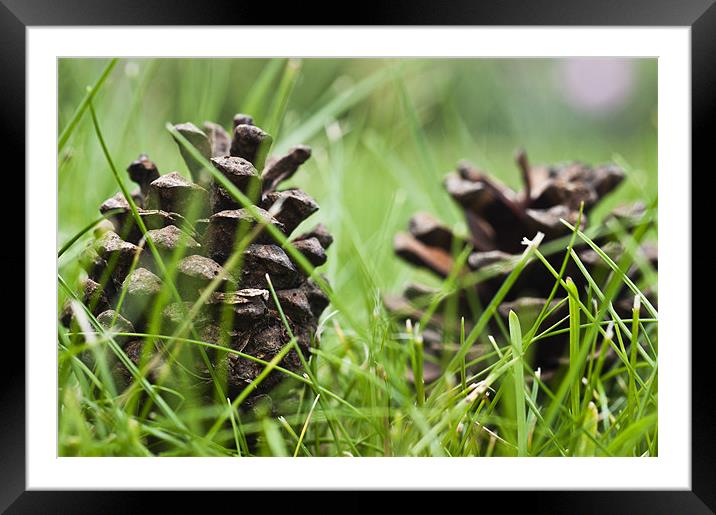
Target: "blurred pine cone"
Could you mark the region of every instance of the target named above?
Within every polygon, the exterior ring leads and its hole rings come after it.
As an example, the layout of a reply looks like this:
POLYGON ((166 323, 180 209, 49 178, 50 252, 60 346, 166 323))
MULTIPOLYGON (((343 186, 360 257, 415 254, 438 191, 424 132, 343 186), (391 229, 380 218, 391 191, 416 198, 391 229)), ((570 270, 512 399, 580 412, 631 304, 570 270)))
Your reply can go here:
MULTIPOLYGON (((593 167, 578 162, 549 166, 530 166, 524 152, 518 152, 517 162, 522 172, 524 190, 516 192, 465 161, 459 164, 456 172, 449 174, 445 180, 445 188, 464 211, 470 234, 465 238, 460 238, 430 214, 418 213, 410 219, 408 232, 397 234, 394 241, 395 251, 399 257, 416 266, 424 268, 444 279, 454 268, 454 256, 467 247, 471 247, 465 272, 497 271, 475 285, 473 291, 460 291, 456 302, 457 320, 465 316, 466 332, 471 329, 476 299, 483 308, 492 300, 511 269, 510 264, 524 249, 522 240, 541 231, 544 235, 543 243, 568 235, 572 232, 559 219, 576 224, 579 218, 580 204, 584 203, 581 225, 582 230, 587 226, 587 214, 606 195, 615 189, 624 178, 624 172, 618 166, 610 164, 593 167)), ((498 309, 498 314, 506 319, 510 310, 514 310, 527 323, 534 321, 546 302, 556 280, 539 262, 533 262, 524 269, 498 309)), ((437 291, 421 285, 412 284, 405 289, 402 296, 386 296, 385 303, 388 310, 402 319, 419 320, 437 291)), ((427 351, 440 355, 457 337, 459 324, 452 320, 446 320, 438 311, 422 331, 427 351)), ((548 373, 557 367, 566 348, 569 335, 556 335, 538 341, 534 357, 534 367, 548 373)), ((575 250, 594 278, 604 277, 608 270, 607 266, 593 250, 582 245, 575 250)), ((619 209, 610 215, 627 227, 636 224, 645 212, 642 205, 619 209)), ((616 236, 605 232, 594 241, 616 261, 624 250, 616 236)), ((582 292, 588 283, 571 260, 564 276, 571 276, 582 292)), ((622 291, 623 296, 614 303, 619 313, 630 313, 633 297, 628 291, 622 291)), ((551 314, 543 324, 545 328, 557 323, 567 315, 566 303, 551 314)), ((653 266, 657 265, 656 246, 643 245, 639 250, 653 266)), ((440 368, 432 363, 425 371, 425 380, 429 382, 440 376, 440 368)), ((564 253, 546 257, 557 271, 561 268, 564 253)), ((629 273, 634 277, 639 272, 635 266, 629 273)))
MULTIPOLYGON (((184 320, 188 310, 235 252, 246 235, 255 230, 257 234, 243 249, 239 265, 233 268, 201 308, 193 324, 202 341, 229 347, 268 362, 291 340, 268 289, 268 274, 299 346, 306 357, 316 333, 318 318, 329 303, 328 298, 273 239, 248 210, 243 208, 181 144, 180 149, 192 176, 193 182, 176 172, 160 175, 157 166, 144 154, 127 167, 130 178, 140 186, 132 195, 151 238, 164 262, 178 260, 174 281, 183 302, 181 306, 170 297, 161 314, 161 333, 170 335, 184 320)), ((82 263, 88 277, 84 283, 84 301, 102 325, 126 332, 145 332, 148 328, 152 311, 162 289, 164 280, 123 195, 119 193, 103 203, 99 210, 111 221, 111 229, 98 235, 83 254, 82 263), (118 315, 115 311, 123 288, 126 292, 118 315), (130 274, 134 258, 137 262, 130 274)), ((300 189, 277 190, 280 184, 291 177, 310 156, 310 148, 302 145, 293 148, 283 157, 265 159, 272 137, 254 124, 251 116, 235 115, 233 137, 220 125, 206 121, 202 130, 190 123, 175 125, 176 130, 199 150, 228 180, 254 202, 265 224, 272 224, 288 237, 305 219, 318 210, 316 202, 300 189)), ((233 396, 263 372, 264 365, 232 354, 209 352, 212 364, 224 376, 233 396)), ((324 226, 319 225, 310 231, 294 237, 291 242, 315 267, 324 264, 332 238, 324 226)), ((119 341, 127 355, 138 364, 145 340, 125 338, 119 341)), ((299 372, 302 363, 292 349, 279 364, 284 368, 299 372)), ((279 372, 272 372, 261 384, 258 391, 266 391, 280 380, 279 372)), ((73 313, 65 308, 62 323, 70 325, 73 313)), ((128 371, 117 362, 116 369, 128 381, 128 371)), ((201 364, 198 372, 208 382, 208 370, 201 364)))

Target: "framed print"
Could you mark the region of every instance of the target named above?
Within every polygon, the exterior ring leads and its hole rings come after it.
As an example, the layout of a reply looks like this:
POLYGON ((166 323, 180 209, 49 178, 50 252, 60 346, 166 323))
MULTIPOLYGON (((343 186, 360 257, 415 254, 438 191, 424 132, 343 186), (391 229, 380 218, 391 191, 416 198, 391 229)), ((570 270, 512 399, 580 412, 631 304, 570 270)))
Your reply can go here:
POLYGON ((358 507, 360 490, 461 490, 463 495, 495 495, 509 489, 532 509, 553 512, 710 513, 715 508, 709 338, 696 338, 694 316, 705 303, 692 302, 693 275, 702 253, 692 256, 693 228, 692 169, 706 168, 716 66, 713 59, 716 10, 710 2, 607 4, 543 2, 528 11, 516 2, 445 7, 397 3, 357 13, 351 27, 303 19, 307 13, 248 5, 226 10, 189 4, 3 2, 4 146, 9 172, 25 189, 24 247, 14 241, 19 222, 8 223, 6 266, 18 277, 20 247, 25 249, 25 347, 7 344, 0 501, 11 513, 137 511, 148 501, 133 490, 163 491, 162 498, 183 502, 180 491, 290 490, 273 502, 305 490, 348 490, 358 507))

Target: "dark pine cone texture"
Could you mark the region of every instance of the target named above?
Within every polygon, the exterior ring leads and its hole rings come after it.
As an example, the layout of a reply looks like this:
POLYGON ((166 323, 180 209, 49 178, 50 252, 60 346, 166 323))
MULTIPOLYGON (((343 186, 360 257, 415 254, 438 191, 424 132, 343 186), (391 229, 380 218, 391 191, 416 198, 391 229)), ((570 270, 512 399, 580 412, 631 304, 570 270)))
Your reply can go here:
MULTIPOLYGON (((422 267, 443 278, 453 270, 455 252, 471 245, 472 251, 467 260, 467 272, 500 270, 475 286, 474 292, 482 307, 490 303, 510 270, 508 262, 524 251, 523 238, 531 238, 539 232, 544 234, 543 243, 571 234, 560 218, 575 225, 579 217, 580 203, 585 203, 580 228, 586 228, 589 211, 622 182, 624 174, 620 167, 610 164, 593 167, 578 162, 549 166, 530 166, 524 152, 518 152, 517 163, 522 172, 524 189, 517 193, 467 162, 459 163, 457 170, 446 177, 444 184, 448 192, 464 211, 470 234, 465 238, 459 237, 429 213, 418 213, 410 219, 408 232, 396 234, 394 248, 398 256, 415 266, 422 267)), ((544 305, 554 285, 554 279, 540 262, 532 262, 522 273, 498 309, 498 313, 506 319, 510 310, 514 310, 522 320, 531 323, 544 305)), ((425 286, 413 284, 407 287, 402 296, 386 296, 385 303, 388 310, 400 318, 419 320, 435 291, 425 286)), ((548 373, 557 367, 566 347, 567 335, 557 335, 538 341, 533 365, 548 373)), ((438 355, 446 345, 445 333, 459 334, 450 322, 443 320, 439 309, 422 333, 427 350, 438 355)), ((607 266, 596 253, 587 247, 581 246, 574 249, 595 281, 608 272, 607 266)), ((643 206, 637 205, 618 209, 610 215, 627 227, 637 223, 644 213, 643 206)), ((613 259, 617 260, 624 250, 614 235, 605 234, 594 241, 613 259)), ((462 291, 457 301, 457 316, 465 316, 466 332, 471 329, 472 312, 469 292, 462 291)), ((628 290, 614 303, 617 311, 630 317, 633 298, 628 290)), ((566 272, 583 292, 588 282, 571 260, 566 272)), ((545 329, 568 315, 566 303, 547 318, 541 327, 545 329)), ((639 249, 653 266, 657 266, 656 247, 644 245, 639 249)), ((425 378, 427 382, 440 376, 440 368, 426 361, 425 378)), ((558 253, 547 259, 559 271, 564 254, 558 253)), ((635 266, 630 272, 633 279, 638 273, 635 266)))
MULTIPOLYGON (((163 311, 163 331, 169 335, 183 321, 186 313, 212 279, 220 273, 242 237, 258 225, 251 213, 245 209, 187 152, 180 146, 193 180, 188 180, 177 172, 160 174, 155 164, 143 154, 127 168, 130 178, 140 186, 132 195, 151 238, 166 264, 178 247, 182 253, 174 281, 185 305, 169 304, 163 311)), ((242 266, 230 271, 222 286, 213 293, 193 323, 203 341, 232 348, 267 361, 272 359, 290 340, 268 289, 266 278, 268 273, 300 348, 306 357, 315 334, 319 317, 328 304, 328 299, 266 231, 262 230, 243 252, 242 266)), ((318 210, 318 204, 300 189, 277 190, 280 184, 291 177, 310 156, 310 148, 302 145, 294 147, 284 156, 266 159, 265 152, 272 139, 246 115, 235 115, 232 136, 220 125, 206 121, 202 130, 190 123, 175 126, 230 182, 254 201, 264 221, 275 226, 288 237, 305 219, 318 210)), ((111 221, 113 230, 105 232, 86 249, 82 261, 88 276, 84 283, 84 300, 102 324, 110 325, 120 292, 126 285, 126 295, 116 323, 123 332, 144 332, 154 302, 163 286, 160 272, 133 218, 128 203, 120 193, 102 203, 100 210, 111 221), (138 263, 132 274, 127 274, 137 253, 138 263)), ((235 395, 263 371, 264 365, 230 354, 220 358, 210 351, 214 367, 226 376, 230 392, 235 395)), ((315 266, 324 265, 332 237, 320 223, 312 231, 292 237, 292 244, 315 266)), ((132 360, 138 364, 144 341, 126 339, 119 342, 132 360)), ((302 365, 292 349, 281 362, 281 366, 298 372, 302 365)), ((266 391, 278 382, 281 373, 272 372, 256 391, 266 391)), ((129 372, 117 363, 116 371, 127 380, 129 372)), ((65 310, 63 322, 68 325, 72 319, 71 312, 65 310)), ((209 378, 203 363, 200 368, 201 376, 209 378)))

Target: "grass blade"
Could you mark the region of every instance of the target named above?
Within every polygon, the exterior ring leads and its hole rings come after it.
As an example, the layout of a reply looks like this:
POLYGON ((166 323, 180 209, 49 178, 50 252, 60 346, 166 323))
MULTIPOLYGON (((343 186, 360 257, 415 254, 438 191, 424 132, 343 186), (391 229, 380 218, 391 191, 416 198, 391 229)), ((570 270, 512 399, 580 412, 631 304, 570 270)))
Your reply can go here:
POLYGON ((637 357, 639 329, 640 301, 640 297, 635 295, 632 313, 633 316, 630 349, 630 359, 628 403, 628 416, 631 421, 637 408, 638 402, 638 397, 635 378, 637 373, 636 367, 637 357))
POLYGON ((575 452, 575 456, 588 457, 595 456, 596 448, 595 441, 598 435, 598 421, 599 415, 596 406, 593 402, 589 402, 586 412, 585 418, 582 424, 582 429, 583 433, 580 437, 577 444, 575 452))
MULTIPOLYGON (((569 362, 570 368, 581 368, 581 364, 578 360, 580 343, 580 309, 578 301, 579 295, 575 284, 569 276, 566 281, 566 287, 569 298, 569 362)), ((574 373, 570 385, 571 412, 574 419, 578 418, 580 410, 580 381, 581 373, 574 373)))
POLYGON ((231 407, 231 402, 229 398, 226 399, 228 407, 230 413, 230 417, 236 450, 238 456, 241 456, 241 451, 240 438, 239 434, 234 415, 234 410, 232 406, 231 407))
POLYGON ((518 449, 518 456, 523 457, 528 456, 527 444, 528 442, 528 429, 526 421, 526 407, 523 370, 524 366, 523 359, 523 339, 519 320, 514 311, 510 311, 508 318, 509 322, 510 337, 513 351, 514 361, 512 366, 516 414, 518 449))
POLYGON ((308 414, 305 422, 302 428, 296 447, 294 452, 293 457, 297 457, 299 450, 302 446, 302 443, 306 433, 309 424, 313 413, 320 398, 320 393, 314 400, 308 414))
POLYGON ((416 392, 416 398, 417 406, 422 407, 425 403, 424 364, 423 345, 422 336, 418 332, 417 328, 413 327, 411 322, 407 319, 406 324, 410 337, 413 374, 416 392))
POLYGON ((84 113, 90 105, 94 97, 118 62, 118 58, 112 58, 104 69, 94 86, 89 87, 85 95, 68 123, 62 131, 58 139, 58 154, 63 148, 75 129, 79 121, 84 113))

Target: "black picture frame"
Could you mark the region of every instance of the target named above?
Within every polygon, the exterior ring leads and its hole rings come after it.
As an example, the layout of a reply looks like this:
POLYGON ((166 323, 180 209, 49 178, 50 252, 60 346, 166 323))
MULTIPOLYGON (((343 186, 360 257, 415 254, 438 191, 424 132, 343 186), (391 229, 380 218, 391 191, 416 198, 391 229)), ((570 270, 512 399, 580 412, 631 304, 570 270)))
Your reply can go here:
MULTIPOLYGON (((26 198, 33 193, 25 191, 25 152, 41 151, 25 140, 25 28, 33 25, 283 25, 287 24, 368 25, 429 25, 682 26, 691 28, 692 118, 692 169, 708 173, 713 167, 712 153, 716 100, 716 0, 529 0, 464 0, 447 3, 424 0, 389 2, 358 2, 355 11, 335 3, 276 5, 260 2, 207 2, 114 0, 0 0, 0 69, 3 73, 0 108, 5 191, 13 191, 12 198, 26 198), (17 183, 7 186, 8 179, 17 183)), ((716 429, 712 374, 713 340, 699 337, 692 333, 692 491, 677 491, 493 492, 462 493, 456 498, 477 507, 494 497, 509 495, 533 511, 555 513, 713 513, 716 508, 716 429)), ((0 509, 13 513, 101 513, 145 511, 151 506, 148 493, 110 492, 25 491, 25 384, 33 378, 25 377, 25 351, 14 331, 4 334, 0 386, 0 509)), ((30 273, 19 256, 20 242, 32 237, 19 222, 20 207, 4 210, 15 214, 4 235, 13 251, 0 253, 0 261, 16 280, 30 273)), ((361 512, 374 506, 353 492, 342 498, 340 505, 361 512)), ((162 493, 160 506, 168 512, 177 503, 186 506, 186 492, 162 493)), ((271 498, 271 502, 296 507, 304 503, 296 492, 271 498)), ((230 493, 212 493, 214 506, 231 505, 230 493)), ((713 303, 698 303, 692 299, 694 321, 713 303)), ((708 251, 692 255, 692 270, 712 254, 708 251)), ((692 206, 704 205, 697 200, 699 191, 709 195, 708 188, 692 190, 692 206)), ((692 236, 703 234, 695 228, 702 218, 692 212, 692 236)), ((32 322, 31 305, 24 313, 25 324, 32 322)), ((424 502, 425 494, 410 496, 411 501, 424 502)), ((690 173, 679 169, 670 173, 690 173)), ((12 304, 25 306, 13 298, 12 304)), ((19 283, 13 291, 22 291, 19 283)))

